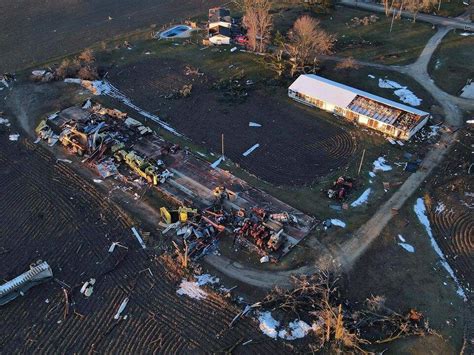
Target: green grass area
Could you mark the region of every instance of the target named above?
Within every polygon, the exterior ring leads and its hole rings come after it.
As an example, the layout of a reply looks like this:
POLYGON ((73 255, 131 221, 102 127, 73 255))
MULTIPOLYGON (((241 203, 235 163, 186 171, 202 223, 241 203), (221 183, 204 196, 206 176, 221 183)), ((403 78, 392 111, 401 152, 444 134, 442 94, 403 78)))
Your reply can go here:
POLYGON ((388 64, 407 64, 415 61, 423 49, 427 41, 434 33, 430 25, 418 22, 414 23, 410 20, 404 19, 396 20, 390 33, 391 18, 387 17, 382 14, 378 14, 379 19, 377 22, 364 26, 351 27, 346 24, 351 24, 351 19, 355 17, 363 18, 371 15, 371 13, 349 8, 339 8, 331 14, 322 16, 321 19, 322 26, 330 32, 338 34, 337 50, 337 54, 343 56, 350 56, 362 60, 378 62, 388 64))
POLYGON ((336 54, 341 56, 352 57, 356 59, 388 64, 407 64, 415 61, 421 52, 428 40, 434 33, 430 25, 405 19, 395 21, 391 33, 390 30, 391 18, 386 17, 382 14, 376 14, 380 18, 377 22, 364 26, 350 27, 351 21, 354 17, 362 18, 371 15, 372 13, 360 10, 343 7, 339 7, 327 14, 320 14, 312 13, 304 6, 294 6, 290 8, 281 8, 279 12, 274 15, 274 28, 285 34, 296 19, 303 14, 309 14, 321 21, 321 26, 329 32, 337 35, 336 54))
POLYGON ((434 9, 433 14, 446 17, 455 17, 460 15, 464 13, 468 8, 467 6, 462 3, 466 0, 443 0, 445 1, 441 1, 441 6, 439 12, 437 7, 434 9))
POLYGON ((457 32, 451 32, 446 36, 438 47, 431 60, 428 68, 430 76, 434 79, 436 84, 443 90, 454 95, 458 95, 466 83, 468 79, 474 79, 474 36, 462 36, 457 32))

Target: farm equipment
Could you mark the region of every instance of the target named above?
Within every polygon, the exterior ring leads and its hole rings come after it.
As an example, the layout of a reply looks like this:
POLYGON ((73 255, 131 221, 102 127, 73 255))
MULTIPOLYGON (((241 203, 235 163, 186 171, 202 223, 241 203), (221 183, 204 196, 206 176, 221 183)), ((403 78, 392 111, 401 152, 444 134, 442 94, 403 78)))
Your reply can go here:
POLYGON ((129 166, 133 171, 143 178, 149 183, 154 185, 158 185, 158 183, 164 183, 167 179, 173 175, 168 170, 160 171, 159 167, 153 164, 146 159, 141 157, 133 151, 128 152, 123 149, 118 149, 114 154, 115 159, 119 162, 123 162, 129 166))
POLYGON ((224 186, 219 186, 214 188, 213 193, 216 202, 218 202, 222 203, 226 200, 234 200, 236 196, 235 192, 230 191, 224 186))
POLYGON ((166 207, 161 207, 160 210, 160 216, 164 221, 165 223, 170 224, 178 222, 178 221, 183 223, 188 221, 189 216, 197 215, 198 211, 195 209, 184 207, 180 207, 176 210, 169 211, 166 207))

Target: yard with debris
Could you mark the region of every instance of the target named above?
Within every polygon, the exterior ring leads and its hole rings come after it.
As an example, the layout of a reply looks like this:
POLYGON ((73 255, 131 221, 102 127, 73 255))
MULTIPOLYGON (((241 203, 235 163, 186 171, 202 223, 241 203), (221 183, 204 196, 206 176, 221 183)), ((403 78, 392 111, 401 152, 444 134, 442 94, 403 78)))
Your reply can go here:
MULTIPOLYGON (((49 59, 48 64, 0 77, 0 196, 0 247, 2 278, 0 301, 5 321, 0 333, 0 346, 8 352, 185 353, 296 353, 344 350, 403 353, 425 352, 458 353, 472 338, 472 262, 473 244, 472 127, 458 129, 444 161, 438 167, 431 156, 451 144, 452 120, 444 118, 445 103, 409 76, 372 66, 349 69, 337 68, 339 56, 320 61, 316 74, 356 88, 347 104, 335 105, 333 110, 346 118, 319 109, 318 98, 302 93, 290 100, 288 87, 297 78, 277 77, 263 56, 245 50, 243 46, 205 46, 207 17, 194 18, 202 30, 190 31, 197 23, 189 21, 129 33, 94 46, 74 57, 49 59), (423 117, 429 122, 411 138, 381 130, 402 118, 401 131, 423 117), (399 103, 430 112, 411 116, 409 107, 392 110, 399 103), (350 109, 368 117, 367 124, 345 115, 350 109), (366 100, 352 108, 356 95, 366 100), (397 102, 390 103, 369 93, 397 102)), ((434 32, 430 25, 397 20, 389 34, 390 18, 339 6, 329 14, 313 14, 327 30, 337 34, 336 55, 387 64, 404 64, 414 62, 434 32)), ((111 23, 110 29, 93 16, 94 31, 86 24, 84 44, 98 40, 100 29, 109 37, 116 27, 141 14, 144 21, 167 2, 154 5, 145 17, 139 1, 133 17, 124 3, 102 21, 111 23)), ((311 13, 298 4, 290 10, 286 1, 274 1, 274 29, 285 32, 300 14, 311 13)), ((164 17, 194 12, 209 5, 189 1, 182 10, 170 3, 164 17)), ((34 60, 23 55, 24 45, 8 59, 25 58, 22 67, 34 60)), ((448 66, 458 74, 464 63, 453 61, 448 66)), ((212 15, 225 17, 228 9, 211 9, 212 15)), ((446 46, 442 46, 437 56, 446 56, 446 46)), ((458 46, 462 60, 470 57, 458 46)), ((75 49, 71 40, 64 53, 75 49)), ((79 4, 78 15, 88 13, 79 4)), ((39 51, 30 54, 42 58, 45 54, 39 51)))

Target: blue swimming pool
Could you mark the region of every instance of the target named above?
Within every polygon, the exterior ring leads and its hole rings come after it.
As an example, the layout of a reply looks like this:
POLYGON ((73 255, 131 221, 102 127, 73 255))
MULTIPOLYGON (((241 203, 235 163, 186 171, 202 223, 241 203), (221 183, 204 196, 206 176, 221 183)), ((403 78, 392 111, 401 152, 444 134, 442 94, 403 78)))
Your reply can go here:
POLYGON ((183 37, 187 37, 190 35, 186 32, 190 32, 192 29, 191 27, 184 25, 177 25, 179 26, 172 27, 172 28, 165 31, 160 34, 160 38, 164 38, 183 37))

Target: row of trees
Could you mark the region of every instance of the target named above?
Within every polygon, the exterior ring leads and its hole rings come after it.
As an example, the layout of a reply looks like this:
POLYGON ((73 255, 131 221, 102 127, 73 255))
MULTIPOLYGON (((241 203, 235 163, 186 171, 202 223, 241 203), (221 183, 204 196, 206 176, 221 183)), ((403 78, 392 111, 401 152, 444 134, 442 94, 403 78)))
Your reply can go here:
MULTIPOLYGON (((283 75, 287 69, 292 77, 298 72, 303 71, 309 66, 314 67, 318 64, 317 57, 321 55, 327 55, 332 53, 336 39, 334 35, 328 33, 320 27, 320 22, 316 19, 308 15, 304 15, 296 20, 292 28, 285 37, 278 32, 270 49, 270 56, 272 66, 279 76, 283 75)), ((241 6, 244 12, 243 25, 247 30, 248 44, 248 48, 253 51, 260 53, 264 53, 268 50, 272 40, 271 35, 273 19, 270 11, 271 5, 270 0, 242 0, 241 6)))
POLYGON ((400 17, 402 11, 405 10, 413 13, 413 21, 416 22, 416 17, 419 12, 427 12, 437 7, 438 11, 441 6, 441 0, 382 0, 383 6, 384 4, 385 13, 388 17, 392 13, 393 18, 400 17))

